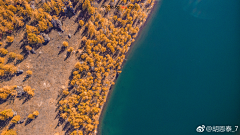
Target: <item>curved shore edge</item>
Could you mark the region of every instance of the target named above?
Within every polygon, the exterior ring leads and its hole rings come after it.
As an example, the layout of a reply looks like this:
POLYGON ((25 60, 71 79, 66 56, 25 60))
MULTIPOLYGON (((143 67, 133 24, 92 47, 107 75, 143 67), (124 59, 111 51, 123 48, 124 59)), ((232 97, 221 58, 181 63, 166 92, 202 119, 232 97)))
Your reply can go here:
POLYGON ((101 128, 99 122, 103 117, 102 113, 106 108, 107 96, 110 95, 117 78, 120 73, 133 44, 137 44, 135 40, 141 38, 138 34, 149 21, 149 16, 156 7, 157 2, 154 0, 105 0, 101 1, 87 0, 51 0, 51 2, 43 0, 39 1, 28 1, 25 0, 14 3, 0 2, 0 5, 5 16, 1 15, 3 21, 10 25, 2 26, 0 32, 0 81, 3 81, 0 90, 0 110, 0 121, 8 121, 0 129, 1 132, 8 134, 27 134, 33 135, 37 133, 49 135, 51 134, 58 135, 96 135, 101 128), (26 123, 21 125, 16 126, 14 130, 8 128, 11 124, 8 120, 14 115, 7 116, 5 112, 9 112, 9 114, 18 113, 17 117, 12 118, 15 122, 26 123), (11 30, 11 25, 17 22, 15 31, 11 30), (120 9, 112 8, 112 5, 121 5, 120 9), (14 17, 13 20, 5 18, 9 14, 14 17), (22 97, 14 103, 12 101, 18 98, 17 94, 22 97), (20 12, 13 13, 15 10, 20 12))
MULTIPOLYGON (((150 11, 150 12, 147 13, 147 17, 146 22, 141 25, 140 28, 139 32, 137 33, 137 37, 134 39, 136 39, 134 43, 132 43, 127 53, 126 52, 126 57, 127 59, 129 55, 133 48, 133 45, 137 43, 137 40, 139 40, 141 33, 144 29, 151 19, 150 19, 158 8, 161 6, 162 2, 162 0, 155 0, 154 3, 154 5, 150 11)), ((115 85, 113 86, 111 86, 106 97, 107 100, 106 100, 105 104, 101 107, 99 121, 99 125, 97 127, 97 131, 96 129, 94 130, 98 132, 95 132, 95 135, 102 135, 101 133, 101 129, 103 117, 107 108, 107 106, 109 102, 110 97, 115 87, 115 85)), ((119 74, 115 77, 114 76, 113 82, 116 82, 119 74)), ((121 68, 122 69, 125 64, 126 60, 122 63, 121 68)))

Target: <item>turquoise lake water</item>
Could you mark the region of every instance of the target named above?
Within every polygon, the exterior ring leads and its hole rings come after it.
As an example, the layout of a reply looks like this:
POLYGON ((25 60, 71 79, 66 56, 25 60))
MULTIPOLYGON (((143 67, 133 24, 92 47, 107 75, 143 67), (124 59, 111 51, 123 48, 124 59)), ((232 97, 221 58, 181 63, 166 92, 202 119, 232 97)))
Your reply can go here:
POLYGON ((232 126, 232 130, 235 131, 235 126, 240 126, 240 0, 218 0, 218 3, 203 3, 204 0, 202 0, 201 6, 194 5, 192 6, 180 0, 163 0, 162 5, 156 5, 155 11, 150 18, 151 19, 141 32, 129 55, 121 73, 117 80, 116 84, 110 97, 103 115, 103 119, 100 123, 100 135, 195 135, 199 134, 236 135, 236 133, 217 133, 209 132, 197 133, 196 128, 201 125, 210 126, 232 126), (206 12, 204 6, 213 7, 213 9, 206 12))

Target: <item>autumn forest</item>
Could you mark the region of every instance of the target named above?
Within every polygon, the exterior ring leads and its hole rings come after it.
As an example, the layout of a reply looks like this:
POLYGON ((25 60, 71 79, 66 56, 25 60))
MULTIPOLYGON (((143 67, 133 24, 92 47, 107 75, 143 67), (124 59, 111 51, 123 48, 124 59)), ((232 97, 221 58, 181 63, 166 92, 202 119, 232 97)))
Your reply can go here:
POLYGON ((109 92, 114 84, 117 77, 121 72, 122 65, 126 59, 126 54, 135 40, 141 27, 145 22, 155 2, 154 0, 58 0, 0 0, 0 96, 0 131, 1 135, 29 135, 33 134, 37 135, 50 134, 58 135, 62 134, 71 135, 90 135, 97 134, 97 130, 101 113, 109 92), (39 129, 43 126, 47 126, 41 131, 37 131, 29 125, 33 124, 39 129), (48 105, 43 104, 49 101, 48 105), (47 111, 52 108, 51 112, 47 111))

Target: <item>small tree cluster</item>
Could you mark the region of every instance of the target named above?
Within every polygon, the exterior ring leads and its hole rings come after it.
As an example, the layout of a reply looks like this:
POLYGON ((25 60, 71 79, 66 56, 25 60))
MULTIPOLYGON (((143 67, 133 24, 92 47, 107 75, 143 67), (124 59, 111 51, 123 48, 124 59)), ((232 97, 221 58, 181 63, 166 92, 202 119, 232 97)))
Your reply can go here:
POLYGON ((8 43, 12 43, 14 39, 14 37, 8 36, 7 37, 7 41, 8 43))
POLYGON ((0 88, 0 99, 4 100, 8 98, 10 96, 16 96, 16 90, 15 90, 17 86, 13 85, 15 86, 5 86, 2 88, 0 88))
POLYGON ((64 47, 68 47, 68 42, 67 41, 63 41, 63 45, 64 47))
POLYGON ((4 121, 8 119, 9 118, 13 117, 14 113, 13 113, 12 109, 6 109, 0 112, 0 120, 4 121))
POLYGON ((28 118, 31 119, 35 119, 39 114, 39 112, 38 111, 34 111, 33 113, 28 115, 28 118))
POLYGON ((30 96, 34 96, 35 92, 34 94, 35 89, 33 89, 29 86, 26 86, 22 89, 30 96))
POLYGON ((15 74, 17 72, 17 68, 13 65, 8 64, 4 65, 5 64, 0 64, 0 77, 11 75, 15 74))
POLYGON ((17 115, 13 117, 11 121, 12 123, 17 124, 18 120, 19 122, 21 118, 20 115, 17 115))
POLYGON ((9 129, 2 131, 1 135, 17 135, 16 131, 12 129, 9 129))

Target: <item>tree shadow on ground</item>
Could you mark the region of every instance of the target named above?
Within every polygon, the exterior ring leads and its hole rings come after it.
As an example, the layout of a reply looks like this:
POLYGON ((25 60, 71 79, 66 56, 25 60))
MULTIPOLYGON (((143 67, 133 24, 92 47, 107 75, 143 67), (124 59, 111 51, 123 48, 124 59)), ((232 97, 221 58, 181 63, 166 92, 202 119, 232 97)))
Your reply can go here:
POLYGON ((62 46, 58 54, 59 55, 65 51, 66 49, 66 47, 62 46))
POLYGON ((13 58, 9 58, 6 64, 8 64, 14 61, 15 57, 13 60, 13 58))
POLYGON ((10 117, 9 119, 8 119, 4 121, 0 120, 0 130, 1 130, 6 126, 8 125, 11 119, 10 117))
MULTIPOLYGON (((55 128, 55 129, 61 125, 65 122, 65 119, 64 119, 60 117, 55 117, 58 118, 59 118, 58 123, 55 128)), ((60 115, 60 114, 59 113, 59 115, 60 115)))
POLYGON ((33 120, 34 119, 30 119, 28 118, 25 123, 25 127, 26 126, 32 122, 33 120))
MULTIPOLYGON (((4 100, 2 99, 0 99, 0 105, 6 102, 8 98, 4 100)), ((1 125, 1 124, 0 123, 0 125, 1 125)))
POLYGON ((5 76, 1 77, 0 78, 0 83, 4 82, 5 81, 9 81, 16 75, 14 74, 6 74, 5 76))
POLYGON ((7 44, 4 48, 6 49, 12 45, 12 43, 7 42, 7 44))
POLYGON ((63 60, 66 61, 70 56, 71 52, 67 52, 66 58, 63 60))
POLYGON ((13 123, 7 128, 9 129, 13 129, 15 127, 15 123, 13 123))
POLYGON ((26 103, 26 102, 32 98, 30 95, 24 94, 25 99, 24 100, 22 104, 26 103))
POLYGON ((23 82, 27 81, 30 77, 28 74, 24 79, 23 82))

